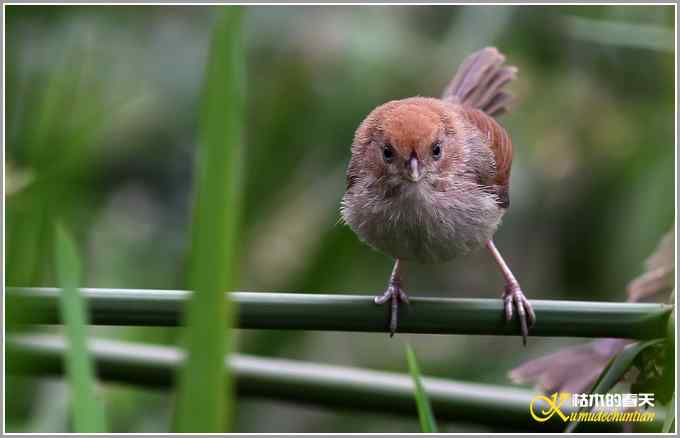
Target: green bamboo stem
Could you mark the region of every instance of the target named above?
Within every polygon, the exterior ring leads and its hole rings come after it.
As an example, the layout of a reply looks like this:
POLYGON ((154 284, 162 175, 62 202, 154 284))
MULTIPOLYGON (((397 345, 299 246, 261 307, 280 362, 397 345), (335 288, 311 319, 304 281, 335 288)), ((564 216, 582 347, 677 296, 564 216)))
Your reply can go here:
MULTIPOLYGON (((238 307, 238 327, 246 329, 319 330, 386 332, 386 307, 374 305, 372 295, 345 295, 235 292, 230 295, 238 307)), ((538 321, 531 330, 531 336, 647 339, 665 337, 667 321, 672 307, 665 304, 532 300, 538 321)), ((501 299, 418 298, 412 297, 411 304, 400 311, 399 332, 408 333, 499 335, 519 335, 519 326, 516 320, 510 323, 504 322, 501 299)), ((109 325, 176 326, 181 323, 181 314, 190 292, 173 290, 98 289, 80 289, 89 304, 92 325, 109 325)), ((58 288, 8 288, 8 298, 29 306, 31 323, 60 324, 57 308, 58 288)))
MULTIPOLYGON (((417 414, 415 406, 413 380, 406 374, 376 371, 283 359, 267 359, 233 353, 225 362, 235 377, 237 390, 240 396, 253 396, 330 408, 404 415, 415 418, 417 414)), ((538 424, 529 416, 529 403, 537 393, 532 390, 515 387, 461 382, 423 376, 422 381, 438 420, 483 424, 494 428, 545 431, 561 431, 565 424, 559 420, 538 424)), ((99 339, 90 339, 89 346, 100 379, 107 382, 131 384, 149 388, 168 389, 172 387, 175 374, 183 359, 181 351, 172 347, 99 339)), ((52 335, 22 335, 9 337, 7 347, 24 367, 14 370, 9 362, 9 371, 43 375, 63 375, 64 338, 52 335)), ((595 425, 588 423, 584 427, 596 426, 608 430, 620 430, 620 426, 603 424, 595 425)), ((571 412, 570 407, 563 407, 563 413, 571 412)))

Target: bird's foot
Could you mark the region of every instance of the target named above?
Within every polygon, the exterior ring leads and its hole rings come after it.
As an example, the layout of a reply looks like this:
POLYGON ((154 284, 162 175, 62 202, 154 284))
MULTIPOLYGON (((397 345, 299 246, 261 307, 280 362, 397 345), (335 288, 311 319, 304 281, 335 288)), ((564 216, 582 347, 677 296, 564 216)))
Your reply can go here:
POLYGON ((389 301, 390 301, 390 322, 389 326, 390 332, 390 337, 394 336, 397 328, 399 302, 410 303, 407 295, 401 288, 399 284, 395 282, 396 283, 391 283, 386 291, 383 295, 375 297, 374 300, 375 304, 381 305, 389 301))
POLYGON ((513 314, 513 307, 517 310, 518 318, 520 323, 523 345, 527 345, 528 328, 534 325, 536 318, 532 305, 525 296, 517 283, 510 283, 506 285, 503 297, 506 321, 511 321, 513 314))

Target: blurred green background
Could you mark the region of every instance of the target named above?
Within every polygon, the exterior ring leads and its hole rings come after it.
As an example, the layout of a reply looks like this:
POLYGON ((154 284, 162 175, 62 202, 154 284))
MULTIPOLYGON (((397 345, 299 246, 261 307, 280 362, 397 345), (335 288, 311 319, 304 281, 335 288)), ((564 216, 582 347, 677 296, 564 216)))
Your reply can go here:
MULTIPOLYGON (((415 95, 438 96, 465 55, 487 45, 497 45, 521 71, 511 88, 519 98, 514 112, 500 120, 512 135, 516 150, 511 190, 512 205, 495 239, 531 299, 624 300, 626 283, 642 270, 642 262, 674 220, 674 10, 673 6, 521 7, 498 6, 380 7, 263 6, 246 8, 247 110, 243 226, 239 248, 239 290, 378 294, 384 290, 393 261, 361 244, 347 227, 337 224, 353 132, 370 109, 386 101, 415 95)), ((54 286, 52 223, 58 218, 72 230, 81 244, 86 287, 176 289, 185 287, 199 95, 216 7, 140 7, 8 6, 6 10, 6 164, 7 286, 54 286)), ((533 338, 524 350, 519 339, 485 336, 387 335, 320 332, 238 331, 236 349, 240 352, 406 372, 402 338, 415 348, 423 374, 470 381, 508 384, 506 371, 527 359, 579 341, 572 339, 533 338)), ((265 400, 239 399, 235 431, 246 432, 418 432, 418 419, 318 409, 265 400)), ((483 250, 466 258, 435 266, 406 265, 406 289, 414 296, 498 297, 504 284, 491 258, 483 250)), ((61 381, 18 379, 7 399, 7 430, 13 432, 68 432, 67 388, 61 381)), ((168 429, 173 401, 171 393, 105 385, 105 404, 113 432, 161 432, 168 429)), ((93 327, 92 336, 176 344, 176 329, 93 327)), ((440 431, 485 431, 483 426, 440 424, 440 431)))

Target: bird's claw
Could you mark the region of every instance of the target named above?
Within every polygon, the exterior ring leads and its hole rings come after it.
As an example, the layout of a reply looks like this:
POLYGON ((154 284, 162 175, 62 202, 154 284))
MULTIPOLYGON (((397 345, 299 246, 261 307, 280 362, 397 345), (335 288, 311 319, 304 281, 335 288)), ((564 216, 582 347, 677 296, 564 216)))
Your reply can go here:
POLYGON ((398 317, 398 312, 399 302, 403 302, 409 305, 409 300, 407 295, 398 284, 390 284, 388 288, 384 294, 376 297, 374 299, 375 304, 381 305, 389 301, 391 302, 390 311, 390 322, 389 326, 390 332, 390 337, 393 337, 397 329, 398 317))
POLYGON ((532 306, 529 301, 524 295, 518 284, 507 284, 503 296, 506 321, 511 321, 513 316, 513 307, 516 308, 520 325, 523 343, 525 347, 527 344, 528 328, 532 327, 536 320, 535 313, 532 306))

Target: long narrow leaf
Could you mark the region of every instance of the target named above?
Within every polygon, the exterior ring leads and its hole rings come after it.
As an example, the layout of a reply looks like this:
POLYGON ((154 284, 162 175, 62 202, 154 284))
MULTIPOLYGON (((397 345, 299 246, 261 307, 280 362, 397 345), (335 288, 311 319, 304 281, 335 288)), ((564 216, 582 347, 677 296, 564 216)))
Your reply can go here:
POLYGON ((57 281, 62 290, 60 298, 60 310, 65 332, 69 347, 65 356, 65 366, 71 393, 71 403, 73 426, 74 432, 79 433, 106 432, 106 424, 103 407, 95 395, 95 380, 92 359, 89 354, 87 346, 87 332, 88 318, 84 300, 78 289, 80 281, 81 269, 75 245, 68 233, 61 225, 56 227, 55 253, 57 281))
POLYGON ((422 383, 422 379, 415 354, 409 344, 406 345, 406 353, 409 370, 413 380, 415 389, 415 398, 422 433, 437 433, 437 428, 436 422, 432 411, 429 399, 422 383))
MULTIPOLYGON (((666 349, 666 361, 665 366, 667 370, 675 370, 675 337, 676 333, 675 326, 675 309, 671 315, 670 315, 667 326, 666 349)), ((662 433, 669 433, 673 432, 675 421, 676 408, 675 404, 676 396, 676 390, 673 389, 673 395, 667 408, 666 417, 662 429, 662 433)), ((675 389, 675 373, 672 371, 669 372, 670 377, 669 382, 671 387, 675 389)), ((673 293, 671 297, 675 297, 673 293)))
POLYGON ((230 429, 233 396, 231 377, 225 370, 223 361, 231 340, 229 332, 234 323, 234 306, 223 295, 234 288, 234 252, 239 212, 239 170, 242 164, 241 150, 244 97, 244 58, 241 37, 241 8, 226 7, 215 24, 204 82, 195 179, 196 200, 193 220, 192 247, 188 278, 191 289, 195 291, 186 310, 187 359, 179 375, 178 397, 173 428, 178 432, 218 432, 230 429))
MULTIPOLYGON (((605 394, 611 389, 632 366, 636 357, 644 350, 663 341, 663 339, 657 339, 637 343, 630 345, 612 359, 600 375, 590 391, 591 394, 605 394)), ((565 433, 572 433, 580 423, 579 421, 572 421, 565 430, 565 433)), ((581 409, 578 411, 583 411, 586 409, 581 409)))
POLYGON ((667 408, 666 416, 662 428, 662 433, 672 433, 674 428, 676 408, 675 405, 675 391, 673 396, 667 408))

